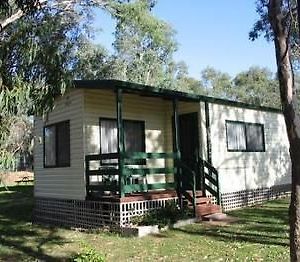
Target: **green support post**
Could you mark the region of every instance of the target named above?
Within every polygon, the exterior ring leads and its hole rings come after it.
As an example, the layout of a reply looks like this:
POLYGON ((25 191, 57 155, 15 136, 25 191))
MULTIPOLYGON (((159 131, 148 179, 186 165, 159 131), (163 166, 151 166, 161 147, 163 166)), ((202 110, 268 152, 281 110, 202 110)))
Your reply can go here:
POLYGON ((118 160, 119 180, 119 187, 120 197, 124 197, 125 196, 124 189, 125 184, 124 181, 124 136, 124 131, 122 113, 123 106, 122 95, 122 91, 121 89, 117 89, 116 101, 117 103, 117 126, 118 146, 118 160))
POLYGON ((183 207, 182 196, 182 189, 181 172, 181 168, 179 164, 178 163, 181 159, 180 149, 179 142, 179 127, 178 108, 178 101, 177 99, 173 99, 173 121, 174 125, 173 126, 174 130, 173 134, 174 134, 173 140, 173 144, 174 152, 177 153, 177 157, 174 159, 174 163, 175 169, 174 175, 176 183, 176 188, 179 200, 179 204, 181 208, 183 207))
MULTIPOLYGON (((210 122, 210 118, 209 105, 207 101, 205 101, 205 119, 206 133, 206 137, 207 155, 207 162, 210 164, 212 164, 212 160, 211 147, 212 149, 211 142, 211 135, 210 122)), ((206 195, 205 182, 205 178, 203 178, 204 185, 203 183, 202 187, 203 185, 202 191, 205 197, 206 195)), ((210 178, 212 175, 212 173, 210 169, 208 170, 210 178)), ((204 172, 202 175, 204 176, 204 172)))

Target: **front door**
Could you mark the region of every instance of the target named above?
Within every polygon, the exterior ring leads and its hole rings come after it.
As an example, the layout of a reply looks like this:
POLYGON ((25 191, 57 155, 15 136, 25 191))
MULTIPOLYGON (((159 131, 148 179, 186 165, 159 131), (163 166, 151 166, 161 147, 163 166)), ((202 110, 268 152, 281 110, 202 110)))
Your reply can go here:
MULTIPOLYGON (((199 149, 198 114, 196 111, 195 113, 191 113, 179 115, 179 140, 181 155, 181 161, 191 169, 196 172, 196 188, 199 188, 200 184, 199 172, 198 173, 197 166, 199 151, 199 149)), ((190 173, 183 169, 182 176, 182 184, 183 190, 192 190, 192 183, 193 179, 190 173)))

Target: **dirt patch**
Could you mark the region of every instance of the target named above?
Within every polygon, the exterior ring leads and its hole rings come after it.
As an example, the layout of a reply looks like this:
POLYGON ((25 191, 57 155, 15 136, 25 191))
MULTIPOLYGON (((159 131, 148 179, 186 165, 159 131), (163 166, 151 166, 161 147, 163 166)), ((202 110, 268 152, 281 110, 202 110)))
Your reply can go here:
POLYGON ((7 185, 12 185, 16 184, 16 181, 20 181, 21 180, 25 177, 26 178, 27 176, 29 180, 33 180, 34 179, 34 175, 33 172, 21 171, 17 172, 10 172, 3 174, 2 175, 2 179, 6 186, 7 185))

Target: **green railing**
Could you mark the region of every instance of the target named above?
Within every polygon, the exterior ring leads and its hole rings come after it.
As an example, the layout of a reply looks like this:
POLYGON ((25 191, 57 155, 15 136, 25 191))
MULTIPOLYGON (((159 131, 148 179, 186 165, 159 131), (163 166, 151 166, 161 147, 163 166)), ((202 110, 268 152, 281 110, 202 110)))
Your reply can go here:
POLYGON ((217 169, 211 165, 211 164, 206 161, 200 158, 199 162, 200 164, 202 184, 202 190, 206 196, 206 192, 208 192, 217 199, 216 200, 216 201, 219 206, 220 204, 220 194, 219 179, 219 175, 217 169))
MULTIPOLYGON (((194 215, 196 215, 196 176, 196 172, 193 170, 188 166, 181 161, 178 161, 177 164, 180 169, 179 174, 179 180, 181 180, 181 177, 183 173, 182 171, 184 170, 190 174, 192 178, 193 179, 189 181, 189 185, 191 186, 192 190, 192 196, 188 191, 184 190, 183 189, 181 185, 180 190, 180 194, 182 194, 193 206, 194 215)), ((179 196, 179 201, 181 204, 181 196, 179 196)), ((182 208, 182 203, 181 206, 182 208)))
MULTIPOLYGON (((192 189, 190 194, 190 190, 186 190, 181 186, 180 194, 182 194, 188 202, 189 201, 192 205, 194 210, 194 214, 196 214, 196 207, 197 203, 196 196, 196 179, 197 175, 200 176, 201 182, 201 189, 204 196, 206 196, 208 192, 215 197, 218 205, 220 205, 219 177, 218 172, 213 166, 203 159, 199 158, 198 162, 199 164, 194 170, 190 167, 185 164, 181 161, 178 161, 177 164, 179 168, 179 180, 181 180, 181 175, 183 174, 183 170, 190 174, 192 178, 189 182, 188 188, 192 189)), ((181 203, 181 197, 179 194, 179 203, 181 203)))
POLYGON ((105 191, 115 192, 115 193, 119 190, 118 186, 118 182, 119 170, 115 164, 108 165, 106 161, 112 161, 117 163, 119 155, 118 153, 110 153, 108 154, 101 154, 87 155, 85 158, 85 165, 86 173, 85 171, 86 181, 86 191, 88 196, 93 192, 99 192, 103 193, 105 191), (94 168, 92 167, 93 165, 91 162, 94 162, 94 168), (95 178, 93 182, 93 177, 95 178), (106 162, 106 164, 103 163, 106 162))
POLYGON ((196 176, 199 175, 201 180, 201 189, 204 195, 208 192, 216 198, 217 204, 220 204, 220 196, 218 171, 210 164, 206 161, 200 158, 198 161, 199 165, 195 170, 188 166, 178 159, 178 153, 156 153, 134 152, 126 152, 121 155, 124 163, 133 163, 133 160, 144 160, 145 165, 137 164, 124 164, 121 178, 118 166, 119 154, 117 153, 89 155, 85 156, 86 168, 86 189, 88 195, 93 192, 104 193, 102 192, 109 191, 115 194, 120 194, 120 179, 123 180, 122 187, 123 193, 146 192, 150 190, 167 189, 176 189, 179 196, 179 201, 181 204, 182 195, 192 204, 195 211, 196 205, 196 176), (173 167, 147 167, 147 160, 152 160, 155 159, 175 159, 173 167), (173 177, 178 181, 173 182, 159 183, 150 183, 147 179, 147 175, 164 176, 165 179, 169 176, 173 176, 173 174, 178 174, 173 177), (183 190, 181 185, 183 170, 184 170, 191 175, 190 186, 192 189, 192 194, 189 193, 183 190), (91 169, 91 161, 98 162, 95 169, 91 169), (92 177, 96 178, 95 180, 91 179, 92 177))
POLYGON ((103 193, 105 191, 109 191, 116 194, 120 194, 120 180, 123 180, 122 187, 123 193, 144 192, 151 190, 164 189, 175 189, 175 182, 157 183, 150 183, 147 180, 147 175, 154 175, 158 176, 161 175, 167 178, 168 175, 172 175, 177 172, 175 167, 147 167, 147 160, 160 159, 176 159, 179 155, 175 153, 156 153, 134 152, 126 152, 121 155, 124 163, 121 178, 118 166, 119 153, 88 155, 85 157, 86 171, 86 186, 87 194, 89 195, 93 192, 103 193), (98 162, 93 170, 91 161, 98 162), (140 159, 144 161, 145 165, 140 164, 140 159), (136 159, 138 164, 134 164, 136 159), (95 178, 93 182, 92 176, 95 178))
MULTIPOLYGON (((161 175, 167 178, 170 174, 172 177, 175 172, 176 174, 176 167, 148 167, 137 165, 125 165, 123 170, 123 174, 125 181, 124 189, 124 193, 141 192, 145 192, 150 190, 165 189, 175 189, 175 182, 157 183, 151 183, 146 179, 147 175, 154 175, 158 176, 161 175)), ((175 159, 179 156, 175 153, 155 153, 133 152, 128 152, 123 154, 124 162, 134 160, 142 160, 165 159, 163 160, 170 159, 175 159)))

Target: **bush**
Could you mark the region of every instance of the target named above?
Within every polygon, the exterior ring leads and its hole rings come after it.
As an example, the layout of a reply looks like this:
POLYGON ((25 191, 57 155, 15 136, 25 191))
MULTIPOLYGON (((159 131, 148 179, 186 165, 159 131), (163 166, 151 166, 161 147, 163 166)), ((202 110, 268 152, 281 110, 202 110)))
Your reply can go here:
POLYGON ((85 244, 83 244, 83 250, 75 256, 74 257, 72 260, 72 261, 77 262, 103 262, 105 261, 105 257, 97 252, 95 249, 85 244))
POLYGON ((142 216, 137 216, 132 218, 131 221, 134 224, 140 226, 154 225, 158 225, 161 228, 167 225, 168 225, 172 224, 181 219, 186 219, 194 216, 193 215, 192 210, 191 210, 186 207, 180 210, 176 203, 172 202, 174 201, 170 201, 168 202, 167 202, 165 207, 153 211, 142 216))

